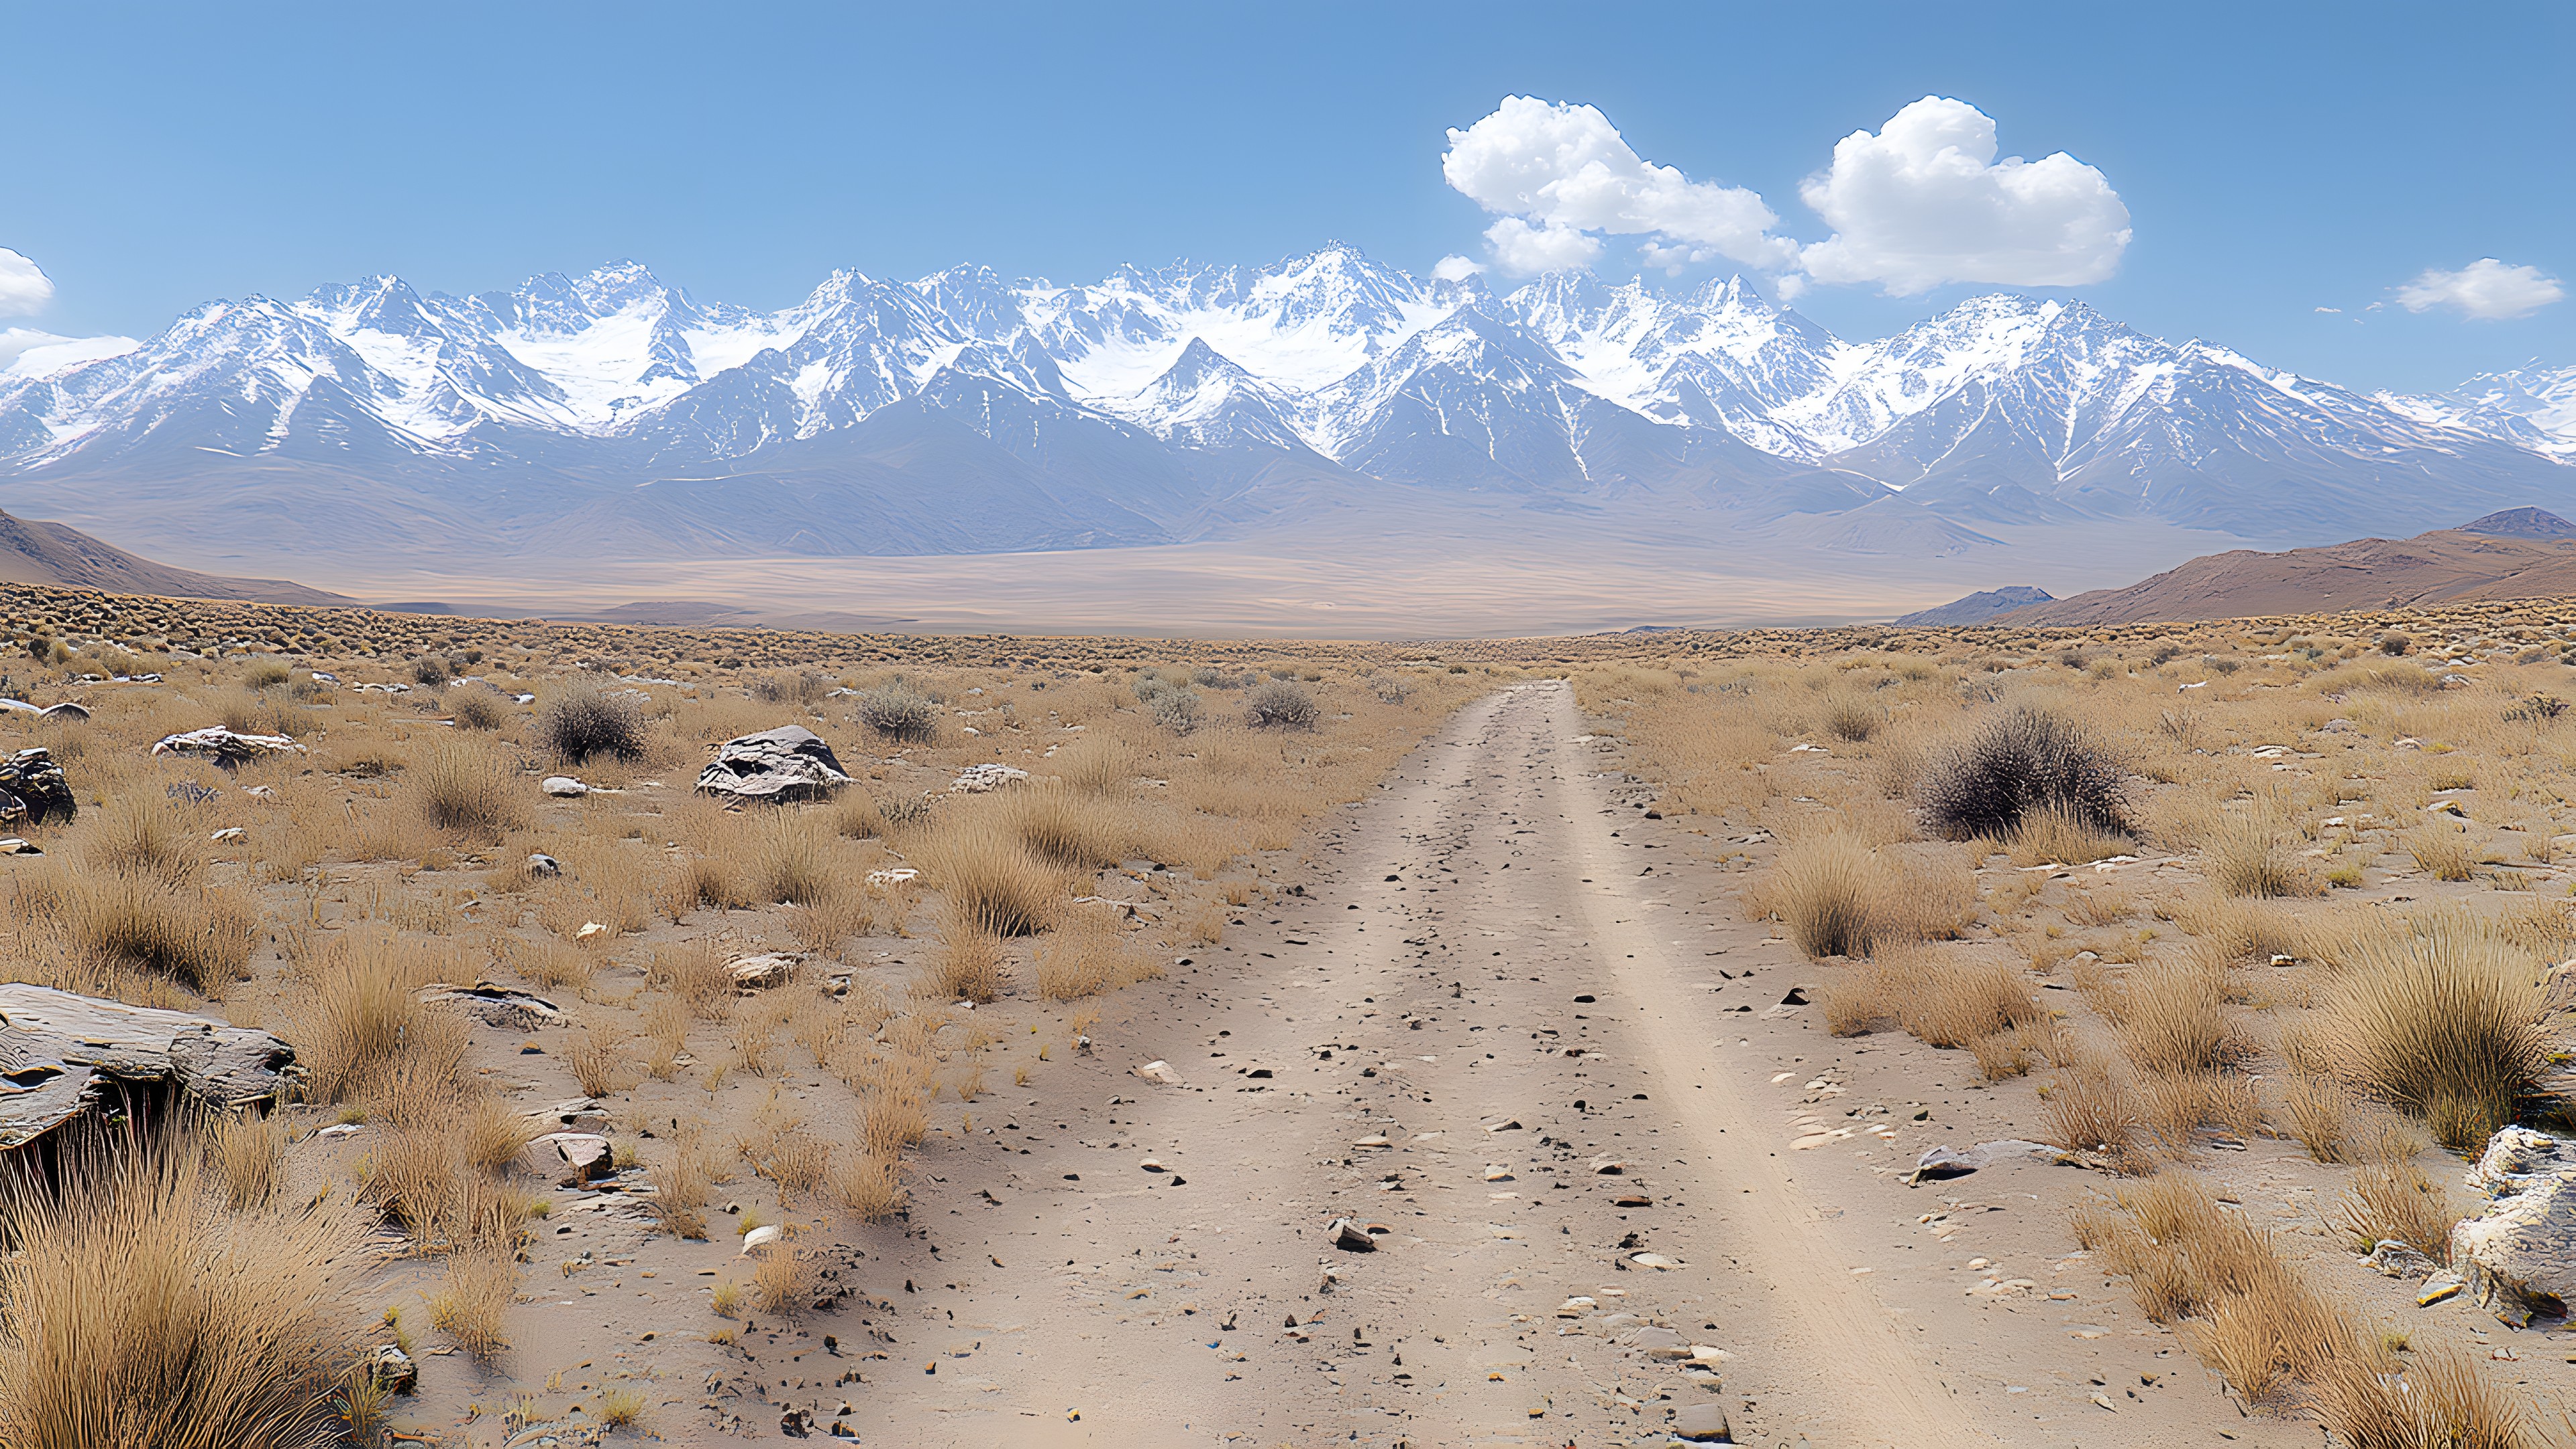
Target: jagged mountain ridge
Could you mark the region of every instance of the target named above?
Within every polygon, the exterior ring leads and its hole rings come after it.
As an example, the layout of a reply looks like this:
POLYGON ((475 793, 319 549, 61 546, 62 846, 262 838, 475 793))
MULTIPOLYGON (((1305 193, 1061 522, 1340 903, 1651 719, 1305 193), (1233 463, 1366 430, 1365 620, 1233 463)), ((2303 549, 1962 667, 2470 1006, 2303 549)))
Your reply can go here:
POLYGON ((630 555, 956 552, 1169 542, 1295 516, 1299 497, 1398 498, 1410 509, 1469 494, 1659 534, 1682 512, 1752 523, 1867 507, 1892 495, 1956 522, 1943 547, 1975 546, 1981 525, 2143 517, 2274 541, 2348 535, 2532 503, 2576 505, 2576 444, 2557 446, 2576 377, 2526 369, 2449 399, 2372 397, 2265 368, 2219 346, 2156 340, 2075 303, 2007 294, 1976 298, 1888 339, 1848 344, 1734 277, 1681 293, 1557 272, 1500 295, 1476 279, 1428 282, 1336 245, 1268 268, 1132 268, 1071 288, 963 267, 904 284, 836 271, 799 304, 771 313, 702 302, 631 262, 466 297, 420 293, 392 276, 323 288, 301 301, 209 302, 129 353, 0 383, 0 484, 9 499, 147 540, 255 528, 274 546, 397 547, 436 537, 459 551, 543 548, 570 527, 630 555))

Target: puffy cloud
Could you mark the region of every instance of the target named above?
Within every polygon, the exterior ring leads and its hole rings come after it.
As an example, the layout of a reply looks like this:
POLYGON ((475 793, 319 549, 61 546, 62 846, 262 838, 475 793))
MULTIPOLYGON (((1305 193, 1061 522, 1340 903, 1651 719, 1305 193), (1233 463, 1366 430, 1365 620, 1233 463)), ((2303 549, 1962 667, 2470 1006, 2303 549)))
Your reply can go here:
POLYGON ((42 309, 54 295, 53 284, 32 260, 12 250, 0 246, 0 316, 32 314, 42 309))
POLYGON ((1773 270, 1796 264, 1797 244, 1769 233, 1777 217, 1752 190, 1689 180, 1681 171, 1642 160, 1600 110, 1590 105, 1554 104, 1531 97, 1506 97, 1494 112, 1463 130, 1452 128, 1441 166, 1449 185, 1503 218, 1485 233, 1499 268, 1517 273, 1588 264, 1604 251, 1599 234, 1646 237, 1649 261, 1663 266, 1722 257, 1773 270))
POLYGON ((2567 294, 2560 280, 2528 265, 2509 265, 2495 258, 2483 258, 2455 272, 2429 268, 2395 292, 2398 304, 2417 314, 2438 307, 2451 307, 2472 319, 2499 320, 2521 317, 2562 299, 2567 294))
POLYGON ((1499 268, 1508 274, 1527 275, 1552 270, 1588 266, 1604 252, 1602 240, 1582 230, 1556 221, 1537 226, 1518 218, 1506 217, 1491 225, 1484 236, 1499 268))
POLYGON ((1433 267, 1432 274, 1435 279, 1445 281, 1463 281, 1484 271, 1484 265, 1464 256, 1455 254, 1442 257, 1433 267))
POLYGON ((2073 285, 2099 282, 2111 276, 2131 235, 2129 213, 2102 173, 2061 152, 2034 162, 2008 156, 1998 163, 1995 122, 1964 101, 1928 96, 1902 108, 1877 134, 1859 130, 1836 144, 1832 166, 1802 182, 1800 196, 1836 230, 1831 238, 1804 248, 1799 259, 1813 280, 1829 283, 1877 282, 1891 295, 1913 295, 1953 281, 2024 285, 2073 285))

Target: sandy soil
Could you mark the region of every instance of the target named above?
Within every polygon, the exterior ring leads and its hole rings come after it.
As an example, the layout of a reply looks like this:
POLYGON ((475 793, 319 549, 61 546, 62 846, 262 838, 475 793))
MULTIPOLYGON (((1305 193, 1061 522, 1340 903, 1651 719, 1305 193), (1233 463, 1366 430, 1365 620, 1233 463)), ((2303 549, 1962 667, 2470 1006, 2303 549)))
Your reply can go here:
POLYGON ((2240 543, 2225 534, 2126 524, 2113 533, 2050 527, 1988 529, 2007 546, 1926 558, 1834 553, 1758 536, 1719 534, 1641 542, 1569 518, 1543 538, 1484 524, 1426 532, 1332 531, 1158 547, 936 557, 626 560, 555 556, 523 568, 412 566, 385 560, 170 556, 207 568, 288 570, 297 581, 377 600, 442 601, 462 615, 575 617, 647 600, 657 604, 614 617, 649 622, 765 622, 784 627, 948 633, 1079 633, 1210 638, 1453 639, 1614 631, 1636 626, 1777 626, 1882 619, 2005 583, 2035 583, 2058 595, 2133 583, 2141 574, 2240 543))
POLYGON ((2127 1444, 2310 1442, 2313 1426, 2241 1417, 2218 1383, 2078 1257, 2063 1222, 2090 1175, 2034 1165, 1909 1189, 1903 1176, 1923 1146, 1987 1137, 1958 1054, 1837 1041, 1785 997, 1815 969, 1729 909, 1737 877, 1686 857, 1701 841, 1641 816, 1643 791, 1611 772, 1564 688, 1541 683, 1478 702, 1319 844, 1301 895, 1164 983, 1119 999, 1081 1085, 1001 1098, 987 1126, 924 1153, 910 1239, 883 1246, 866 1275, 896 1308, 869 1317, 862 1385, 810 1396, 870 1442, 917 1444, 1659 1444, 1676 1409, 1721 1404, 1740 1442, 1828 1445, 2127 1444), (1647 1323, 1724 1354, 1696 1372, 1619 1342, 1647 1323), (1327 1229, 1344 1215, 1388 1227, 1372 1253, 1335 1250, 1327 1229), (1158 1087, 1128 1070, 1159 1058, 1184 1084, 1158 1087))
MULTIPOLYGON (((1827 1446, 2314 1444, 2313 1422, 2246 1413, 2171 1329, 2149 1323, 2073 1243, 2067 1214, 2118 1183, 2081 1169, 2024 1163, 1909 1187, 1921 1151, 2039 1133, 2036 1083, 1978 1084, 1967 1053, 1935 1051, 1895 1033, 1836 1040, 1803 999, 1840 967, 1808 962, 1738 905, 1770 847, 1646 816, 1655 788, 1622 771, 1618 742, 1590 737, 1569 688, 1539 681, 1470 703, 1363 802, 1336 813, 1216 947, 1098 1003, 1091 1049, 943 1119, 915 1160, 906 1218, 854 1227, 745 1175, 715 1198, 796 1225, 826 1273, 818 1311, 728 1326, 708 1309, 714 1285, 749 1277, 723 1217, 711 1243, 653 1235, 628 1195, 561 1191, 531 1253, 508 1356, 492 1367, 432 1348, 404 1421, 448 1444, 501 1444, 501 1413, 527 1395, 538 1418, 619 1379, 647 1389, 650 1427, 669 1443, 777 1441, 804 1427, 882 1446, 1662 1445, 1682 1413, 1722 1408, 1741 1444, 1827 1446), (1340 1218, 1376 1229, 1370 1252, 1333 1245, 1340 1218), (1177 1083, 1135 1073, 1161 1060, 1177 1083)), ((2290 1140, 2216 1144, 2192 1165, 2285 1241, 2333 1291, 2429 1344, 2467 1347, 2553 1417, 2576 1382, 2576 1339, 2512 1333, 2460 1301, 2425 1310, 2342 1251, 2326 1217, 2336 1180, 2290 1140)), ((829 1114, 848 1100, 831 1078, 789 1068, 721 1089, 648 1082, 616 1106, 622 1129, 694 1117, 733 1131, 770 1098, 829 1114)), ((495 1032, 484 1065, 531 1106, 575 1095, 557 1059, 495 1032)), ((436 1266, 400 1268, 387 1296, 435 1286, 436 1266)))

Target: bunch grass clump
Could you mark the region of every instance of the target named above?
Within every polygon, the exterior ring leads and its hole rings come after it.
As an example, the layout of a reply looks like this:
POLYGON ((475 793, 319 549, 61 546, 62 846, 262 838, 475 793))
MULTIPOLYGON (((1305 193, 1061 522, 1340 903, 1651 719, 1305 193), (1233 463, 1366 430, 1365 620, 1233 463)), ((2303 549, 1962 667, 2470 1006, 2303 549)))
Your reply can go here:
POLYGON ((0 1192, 0 1227, 13 1250, 0 1261, 0 1440, 19 1449, 86 1449, 130 1445, 169 1449, 320 1449, 345 1442, 333 1397, 361 1352, 342 1299, 365 1264, 361 1215, 342 1197, 244 1212, 232 1210, 195 1134, 182 1129, 72 1145, 55 1184, 17 1175, 0 1192))
POLYGON ((2550 1063, 2550 1042, 2542 1025, 2550 994, 2540 983, 2540 965, 2527 949, 2499 938, 2480 924, 2456 914, 2417 920, 2412 929, 2363 940, 2332 1004, 2341 1059, 2365 1086, 2425 1125, 2445 1147, 2472 1150, 2515 1118, 2522 1102, 2537 1095, 2550 1063))

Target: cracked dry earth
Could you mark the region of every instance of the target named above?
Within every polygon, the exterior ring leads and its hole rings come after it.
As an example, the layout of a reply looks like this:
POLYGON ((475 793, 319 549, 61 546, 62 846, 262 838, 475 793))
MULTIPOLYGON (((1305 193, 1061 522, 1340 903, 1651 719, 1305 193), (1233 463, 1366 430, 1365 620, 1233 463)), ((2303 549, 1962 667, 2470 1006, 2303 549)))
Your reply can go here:
POLYGON ((974 1132, 925 1146, 908 1224, 866 1244, 864 1312, 839 1316, 842 1364, 864 1381, 769 1390, 872 1443, 919 1445, 1658 1445, 1723 1413, 1737 1443, 1827 1446, 2279 1444, 2312 1442, 2312 1425, 2240 1415, 2215 1378, 2076 1254, 2065 1216, 2090 1182, 2077 1170, 2023 1165, 1910 1189, 1904 1174, 1924 1146, 2006 1135, 1966 1090, 1962 1054, 1838 1041, 1789 997, 1809 965, 1736 909, 1744 876, 1715 862, 1724 845, 1643 814, 1645 794, 1589 736, 1568 688, 1542 681, 1471 703, 1367 799, 1326 823, 1287 895, 1166 979, 1110 999, 1095 1054, 1028 1091, 979 1102, 974 1132), (1372 1250, 1337 1249, 1330 1228, 1348 1217, 1372 1231, 1372 1250), (1129 1069, 1159 1058, 1180 1080, 1156 1085, 1129 1069))

